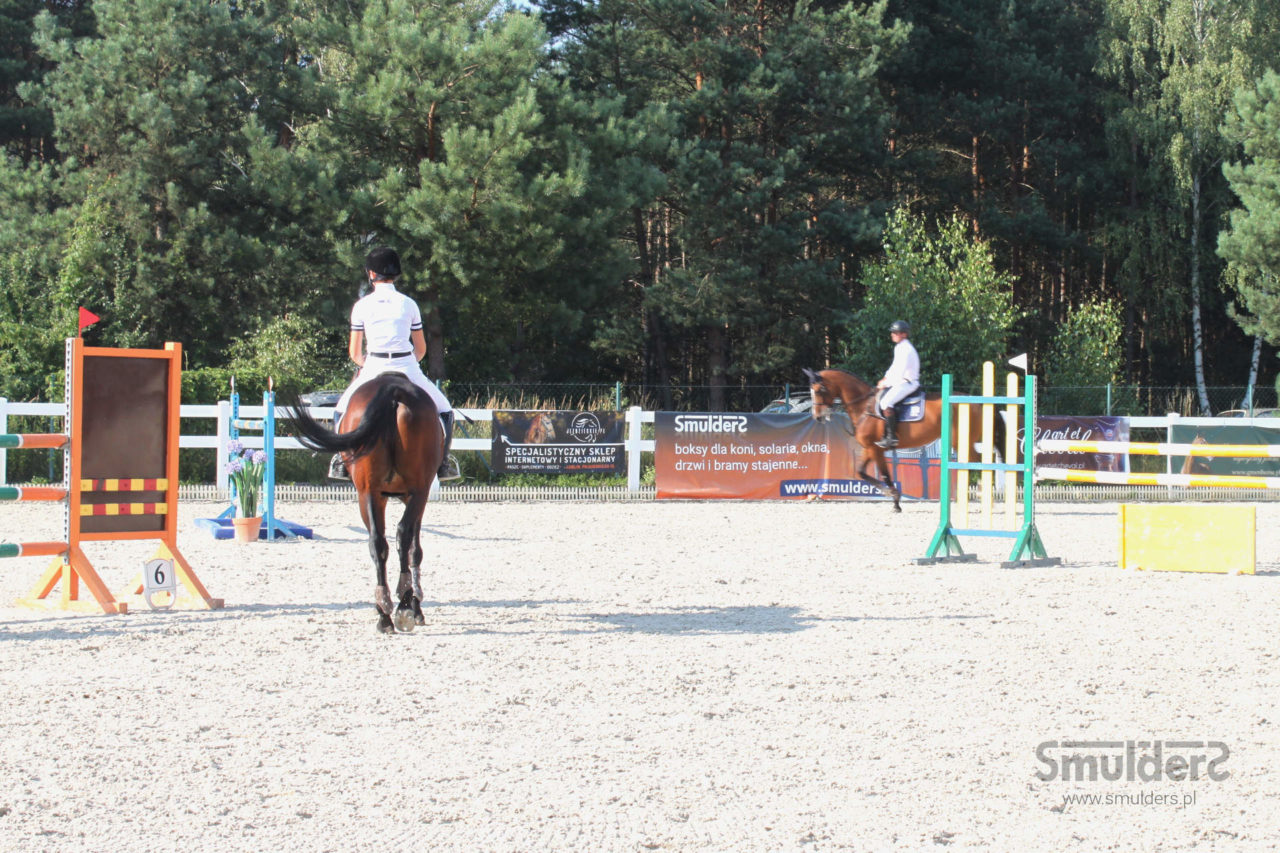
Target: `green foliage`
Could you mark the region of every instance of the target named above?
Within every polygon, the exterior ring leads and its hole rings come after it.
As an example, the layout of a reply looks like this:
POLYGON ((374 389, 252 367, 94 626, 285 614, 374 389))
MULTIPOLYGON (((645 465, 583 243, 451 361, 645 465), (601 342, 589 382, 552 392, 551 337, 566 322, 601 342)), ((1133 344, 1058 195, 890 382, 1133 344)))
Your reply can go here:
POLYGON ((315 390, 340 382, 344 384, 351 378, 340 374, 346 362, 346 329, 340 329, 341 335, 330 328, 326 328, 315 318, 292 314, 268 320, 259 330, 235 341, 230 348, 230 371, 247 375, 273 377, 276 385, 305 390, 315 390))
MULTIPOLYGON (((93 344, 144 346, 183 341, 189 365, 257 370, 311 384, 341 385, 344 323, 357 289, 359 262, 371 240, 396 245, 407 263, 402 285, 423 307, 431 376, 458 380, 577 381, 614 376, 639 386, 702 385, 719 406, 733 387, 798 381, 798 367, 828 362, 848 337, 850 311, 860 308, 851 355, 875 375, 889 354, 882 323, 902 312, 916 323, 928 383, 971 351, 930 339, 934 327, 970 307, 899 304, 879 318, 865 278, 878 269, 883 216, 906 199, 921 216, 958 213, 1017 292, 1019 348, 1042 353, 1076 304, 1113 297, 1124 321, 1127 379, 1174 383, 1188 380, 1199 347, 1214 378, 1242 375, 1250 353, 1229 314, 1220 261, 1207 252, 1234 203, 1227 179, 1243 204, 1221 246, 1243 308, 1241 325, 1280 344, 1270 191, 1273 83, 1246 86, 1277 53, 1280 8, 1268 0, 1185 0, 842 2, 652 0, 535 0, 542 13, 489 0, 242 3, 201 0, 0 0, 0 386, 14 398, 43 394, 81 304, 104 318, 87 336, 93 344), (1239 124, 1220 127, 1233 93, 1239 124), (1202 329, 1186 321, 1199 303, 1202 329)), ((967 333, 1000 358, 1004 342, 979 309, 967 333)))
MULTIPOLYGON (((1069 413, 1073 414, 1102 413, 1103 407, 1098 398, 1098 389, 1121 382, 1123 367, 1123 328, 1119 306, 1108 300, 1095 299, 1078 306, 1072 311, 1053 337, 1043 363, 1042 372, 1046 385, 1045 399, 1052 399, 1052 413, 1069 413)), ((1131 392, 1117 388, 1112 392, 1112 411, 1125 410, 1133 403, 1131 392)))
POLYGON ((1280 108, 1280 74, 1269 70, 1252 86, 1238 91, 1227 127, 1228 134, 1242 144, 1246 160, 1224 166, 1224 173, 1243 206, 1230 213, 1230 228, 1221 235, 1218 245, 1219 254, 1229 262, 1233 282, 1247 312, 1241 319, 1242 327, 1251 334, 1260 334, 1272 344, 1280 343, 1280 221, 1280 108))
POLYGON ((1118 306, 1108 300, 1091 300, 1075 308, 1055 334, 1045 358, 1043 372, 1045 381, 1054 385, 1105 385, 1116 382, 1120 377, 1123 354, 1121 346, 1122 326, 1118 306))
POLYGON ((892 360, 892 346, 887 329, 896 318, 911 323, 911 339, 921 357, 921 384, 936 388, 944 372, 953 374, 958 388, 979 388, 983 361, 1006 359, 1011 333, 1019 313, 1014 309, 1010 278, 995 267, 990 246, 970 235, 968 225, 957 216, 937 223, 936 233, 930 233, 923 218, 912 215, 904 206, 889 216, 884 235, 884 258, 865 264, 858 279, 865 291, 864 304, 854 314, 842 358, 849 368, 869 381, 877 381, 892 360))
POLYGON ((17 400, 50 399, 45 396, 52 387, 58 390, 57 400, 61 398, 61 378, 65 362, 65 338, 75 334, 76 321, 74 310, 65 304, 50 303, 52 269, 46 254, 32 247, 0 255, 0 395, 17 400))

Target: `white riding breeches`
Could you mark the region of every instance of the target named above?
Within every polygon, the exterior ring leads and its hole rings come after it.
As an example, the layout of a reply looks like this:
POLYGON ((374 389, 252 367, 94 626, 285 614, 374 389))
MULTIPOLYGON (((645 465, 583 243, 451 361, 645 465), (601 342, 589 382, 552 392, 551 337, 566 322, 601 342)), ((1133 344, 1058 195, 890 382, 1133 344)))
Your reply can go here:
POLYGON ((416 385, 426 391, 434 401, 440 414, 452 411, 452 407, 443 393, 422 371, 416 359, 411 355, 391 359, 371 356, 367 357, 365 363, 351 384, 346 390, 335 406, 336 412, 345 413, 352 396, 361 386, 382 373, 393 372, 402 373, 416 385))
POLYGON ((886 391, 881 398, 879 404, 882 410, 888 407, 893 406, 908 396, 919 388, 919 384, 916 382, 906 381, 893 386, 886 391))

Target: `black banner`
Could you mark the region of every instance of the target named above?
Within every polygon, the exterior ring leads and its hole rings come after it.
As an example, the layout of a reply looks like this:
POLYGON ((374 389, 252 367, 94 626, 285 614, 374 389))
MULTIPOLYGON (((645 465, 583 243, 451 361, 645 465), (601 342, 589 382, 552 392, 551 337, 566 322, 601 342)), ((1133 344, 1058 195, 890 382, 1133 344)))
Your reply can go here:
MULTIPOLYGON (((1035 422, 1035 440, 1056 439, 1072 441, 1116 441, 1127 442, 1129 438, 1129 418, 1120 416, 1037 416, 1035 422)), ((1065 451, 1036 452, 1035 466, 1082 470, 1121 472, 1128 471, 1126 453, 1104 453, 1065 451)))
POLYGON ((556 474, 589 473, 607 475, 623 475, 626 471, 626 458, 624 450, 624 417, 620 412, 516 411, 493 411, 492 419, 491 465, 495 473, 523 473, 556 474))

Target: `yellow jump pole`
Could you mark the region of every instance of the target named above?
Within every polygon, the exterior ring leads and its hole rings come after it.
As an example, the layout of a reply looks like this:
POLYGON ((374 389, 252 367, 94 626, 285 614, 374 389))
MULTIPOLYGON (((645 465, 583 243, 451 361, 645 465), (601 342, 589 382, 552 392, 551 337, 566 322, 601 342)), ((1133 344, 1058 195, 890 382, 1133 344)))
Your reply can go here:
MULTIPOLYGON (((989 470, 981 470, 980 477, 981 526, 986 529, 993 529, 994 482, 994 472, 989 470)), ((984 402, 981 407, 982 421, 982 448, 980 461, 985 464, 994 463, 994 404, 984 402)), ((983 366, 982 395, 986 397, 995 397, 994 362, 986 361, 983 366)))
MULTIPOLYGON (((1006 440, 1003 452, 1005 463, 1016 464, 1017 459, 1018 410, 1016 404, 1009 404, 1006 408, 1006 440)), ((1005 473, 1005 501, 1004 505, 1005 519, 1004 525, 1006 529, 1014 529, 1016 518, 1018 473, 1011 470, 1005 473)), ((1007 376, 1006 393, 1007 397, 1017 397, 1019 384, 1017 375, 1011 371, 1007 376)))
MULTIPOLYGON (((962 464, 970 461, 971 446, 972 442, 970 434, 970 404, 959 404, 957 410, 957 462, 962 464)), ((964 528, 969 527, 969 471, 961 468, 957 473, 956 513, 958 522, 953 519, 953 526, 964 528)))

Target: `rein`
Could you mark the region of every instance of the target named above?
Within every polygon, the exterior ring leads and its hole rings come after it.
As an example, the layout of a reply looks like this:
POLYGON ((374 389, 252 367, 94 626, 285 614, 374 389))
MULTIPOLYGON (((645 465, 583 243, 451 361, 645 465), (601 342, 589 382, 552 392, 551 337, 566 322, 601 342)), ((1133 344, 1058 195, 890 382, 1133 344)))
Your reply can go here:
MULTIPOLYGON (((856 420, 850 415, 851 428, 846 428, 840 423, 842 430, 852 437, 856 437, 856 431, 858 427, 870 414, 867 407, 864 407, 862 411, 856 420)), ((844 401, 846 412, 851 412, 856 405, 876 395, 878 388, 872 387, 869 391, 851 401, 844 401)))

